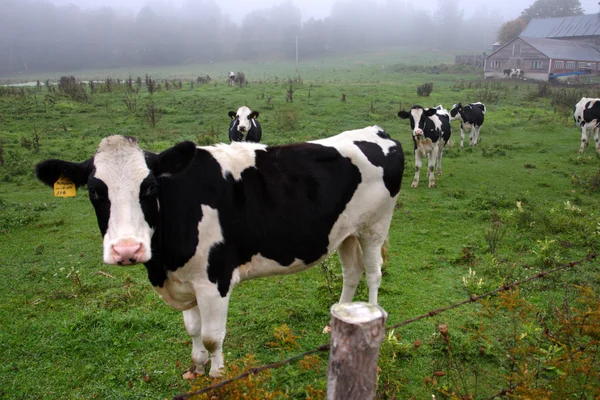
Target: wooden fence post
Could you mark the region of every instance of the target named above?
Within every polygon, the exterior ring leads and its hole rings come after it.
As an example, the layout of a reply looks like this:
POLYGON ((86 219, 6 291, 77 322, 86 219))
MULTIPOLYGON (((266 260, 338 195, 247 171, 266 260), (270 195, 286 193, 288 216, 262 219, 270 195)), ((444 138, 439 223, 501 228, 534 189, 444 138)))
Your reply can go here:
POLYGON ((331 339, 330 354, 327 378, 327 400, 369 400, 375 397, 378 358, 380 345, 385 337, 385 322, 388 315, 380 306, 362 302, 355 302, 351 303, 339 303, 331 306, 331 339))

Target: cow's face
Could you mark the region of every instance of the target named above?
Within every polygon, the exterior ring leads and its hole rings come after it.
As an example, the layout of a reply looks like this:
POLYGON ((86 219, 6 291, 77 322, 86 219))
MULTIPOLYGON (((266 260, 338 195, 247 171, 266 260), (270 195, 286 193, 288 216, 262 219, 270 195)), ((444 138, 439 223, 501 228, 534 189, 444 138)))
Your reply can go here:
POLYGON ((158 222, 160 207, 158 194, 160 189, 158 179, 161 175, 174 174, 184 170, 191 160, 195 151, 195 145, 190 142, 184 142, 160 154, 146 153, 141 149, 135 139, 121 136, 111 136, 102 140, 94 157, 87 161, 79 164, 58 160, 48 160, 36 165, 36 172, 39 179, 51 186, 61 175, 72 180, 77 187, 87 184, 90 199, 95 210, 100 230, 103 237, 103 261, 108 264, 126 265, 147 262, 152 258, 151 239, 158 222))
POLYGON ((411 129, 413 133, 413 137, 418 138, 422 137, 424 133, 425 125, 428 118, 436 114, 437 110, 434 108, 424 108, 420 106, 416 105, 411 108, 410 112, 404 111, 399 111, 398 116, 402 119, 406 119, 410 118, 411 129))
POLYGON ((232 127, 237 124, 237 131, 242 133, 246 133, 250 130, 253 125, 253 119, 257 118, 260 114, 256 111, 253 111, 247 107, 243 106, 238 109, 237 112, 230 111, 228 114, 232 120, 232 127))
POLYGON ((462 104, 460 103, 453 105, 450 111, 450 120, 457 120, 455 119, 462 120, 460 112, 462 111, 462 104))

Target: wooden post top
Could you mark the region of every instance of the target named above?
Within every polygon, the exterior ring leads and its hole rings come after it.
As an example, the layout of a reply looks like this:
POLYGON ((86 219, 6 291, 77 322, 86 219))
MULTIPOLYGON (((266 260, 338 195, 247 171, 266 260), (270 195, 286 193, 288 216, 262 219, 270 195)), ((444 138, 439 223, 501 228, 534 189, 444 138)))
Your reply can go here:
POLYGON ((364 302, 354 302, 350 303, 340 303, 334 304, 331 308, 331 314, 338 319, 350 324, 361 324, 376 320, 380 318, 387 318, 387 314, 380 306, 364 302))

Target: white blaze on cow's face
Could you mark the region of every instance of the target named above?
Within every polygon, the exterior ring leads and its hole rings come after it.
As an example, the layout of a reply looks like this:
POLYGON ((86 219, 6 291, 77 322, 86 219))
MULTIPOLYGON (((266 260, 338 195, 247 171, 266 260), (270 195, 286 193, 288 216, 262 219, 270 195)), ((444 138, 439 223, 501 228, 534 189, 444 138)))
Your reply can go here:
POLYGON ((135 139, 118 136, 113 136, 103 139, 94 158, 95 174, 88 184, 90 191, 90 197, 95 208, 101 230, 105 230, 103 234, 103 259, 105 263, 123 265, 148 262, 151 257, 151 239, 154 229, 147 223, 141 201, 150 202, 150 208, 158 207, 156 196, 156 183, 147 165, 143 151, 139 147, 135 139))
POLYGON ((423 123, 421 120, 424 110, 421 108, 414 108, 410 110, 411 116, 411 123, 413 130, 413 136, 417 137, 423 135, 423 123))
POLYGON ((238 108, 236 114, 236 118, 238 122, 238 128, 237 126, 238 131, 243 132, 247 132, 251 129, 252 119, 250 116, 252 110, 245 106, 238 108))

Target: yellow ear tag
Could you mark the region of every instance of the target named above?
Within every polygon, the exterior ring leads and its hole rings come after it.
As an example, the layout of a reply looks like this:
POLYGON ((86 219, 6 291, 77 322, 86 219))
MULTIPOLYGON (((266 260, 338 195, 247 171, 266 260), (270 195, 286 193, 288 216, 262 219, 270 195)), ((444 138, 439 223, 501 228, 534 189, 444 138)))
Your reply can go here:
POLYGON ((74 183, 70 179, 66 178, 62 176, 55 182, 54 187, 54 197, 76 197, 76 188, 74 183))

